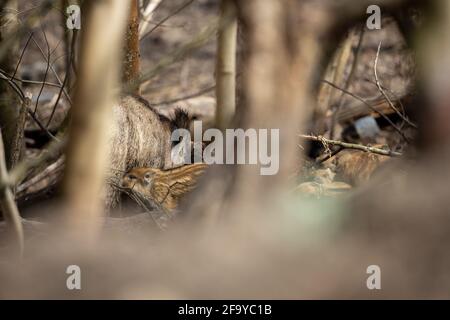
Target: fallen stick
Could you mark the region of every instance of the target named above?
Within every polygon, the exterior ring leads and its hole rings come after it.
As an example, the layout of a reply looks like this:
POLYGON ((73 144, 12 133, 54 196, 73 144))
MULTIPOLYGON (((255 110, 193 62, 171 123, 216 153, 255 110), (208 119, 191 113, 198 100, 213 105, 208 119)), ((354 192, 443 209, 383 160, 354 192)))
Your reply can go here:
POLYGON ((321 136, 305 135, 299 135, 301 138, 313 141, 322 142, 320 143, 335 145, 339 146, 343 148, 360 150, 362 151, 369 152, 381 155, 393 157, 399 157, 403 154, 395 151, 382 149, 374 147, 357 144, 349 143, 341 141, 327 139, 321 136))

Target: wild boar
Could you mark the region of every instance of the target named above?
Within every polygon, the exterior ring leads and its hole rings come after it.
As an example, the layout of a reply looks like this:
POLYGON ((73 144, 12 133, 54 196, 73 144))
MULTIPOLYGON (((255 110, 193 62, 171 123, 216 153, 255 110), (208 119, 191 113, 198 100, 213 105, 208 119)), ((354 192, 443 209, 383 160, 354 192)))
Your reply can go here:
POLYGON ((107 186, 105 192, 105 201, 107 209, 112 209, 118 205, 120 198, 120 191, 117 187, 124 173, 135 167, 151 167, 161 169, 172 168, 171 151, 173 144, 171 140, 171 135, 174 130, 178 128, 189 128, 189 115, 184 111, 179 109, 175 110, 175 115, 171 118, 158 114, 145 99, 134 95, 126 95, 121 98, 119 103, 113 107, 113 117, 112 126, 110 134, 110 167, 107 186))

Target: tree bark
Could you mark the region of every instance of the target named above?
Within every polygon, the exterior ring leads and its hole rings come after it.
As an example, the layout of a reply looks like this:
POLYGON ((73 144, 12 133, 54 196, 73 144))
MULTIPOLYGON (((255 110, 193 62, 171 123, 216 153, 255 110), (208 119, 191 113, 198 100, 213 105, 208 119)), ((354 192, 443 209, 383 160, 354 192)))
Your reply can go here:
POLYGON ((140 88, 136 81, 139 79, 140 71, 140 64, 139 31, 139 15, 138 0, 129 0, 129 12, 128 23, 126 33, 126 45, 124 58, 123 62, 122 81, 126 84, 132 83, 136 83, 136 85, 132 87, 133 93, 138 94, 140 93, 140 88))
MULTIPOLYGON (((13 152, 16 134, 21 105, 20 100, 5 80, 0 80, 0 125, 2 132, 4 144, 7 168, 10 169, 13 167, 15 160, 19 157, 13 152)), ((17 28, 17 18, 16 14, 18 7, 16 0, 5 1, 5 5, 1 8, 2 14, 0 17, 0 43, 2 43, 2 39, 8 38, 11 33, 17 28)), ((0 62, 0 68, 10 75, 14 72, 18 47, 18 40, 8 50, 8 52, 0 62)), ((24 145, 22 141, 22 145, 19 152, 23 151, 24 145)))

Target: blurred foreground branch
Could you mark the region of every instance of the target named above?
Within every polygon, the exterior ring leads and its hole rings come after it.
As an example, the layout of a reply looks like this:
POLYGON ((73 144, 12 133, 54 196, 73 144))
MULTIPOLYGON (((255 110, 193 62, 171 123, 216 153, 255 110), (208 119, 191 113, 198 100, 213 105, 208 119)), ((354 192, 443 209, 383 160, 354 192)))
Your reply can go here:
POLYGON ((236 6, 232 0, 222 0, 221 5, 221 23, 222 27, 218 33, 218 45, 216 63, 216 96, 217 100, 216 115, 216 126, 221 129, 225 129, 231 122, 234 116, 236 105, 236 57, 237 35, 237 17, 236 6))
POLYGON ((88 239, 93 239, 97 233, 98 227, 97 220, 101 218, 103 205, 101 196, 108 164, 109 138, 111 123, 111 109, 117 98, 116 90, 119 86, 121 59, 125 28, 127 19, 129 6, 127 1, 118 0, 88 2, 85 9, 86 15, 84 27, 87 31, 82 34, 80 52, 78 86, 75 93, 70 136, 67 153, 67 164, 64 178, 63 195, 64 204, 68 214, 68 225, 72 229, 85 232, 88 239))
POLYGON ((14 195, 11 189, 6 182, 9 181, 8 173, 7 169, 4 149, 3 140, 1 132, 0 133, 0 184, 2 185, 0 191, 0 204, 2 213, 5 220, 7 224, 10 234, 12 234, 15 239, 15 243, 18 247, 19 255, 22 256, 24 248, 24 237, 20 214, 17 208, 16 204, 14 200, 14 195))

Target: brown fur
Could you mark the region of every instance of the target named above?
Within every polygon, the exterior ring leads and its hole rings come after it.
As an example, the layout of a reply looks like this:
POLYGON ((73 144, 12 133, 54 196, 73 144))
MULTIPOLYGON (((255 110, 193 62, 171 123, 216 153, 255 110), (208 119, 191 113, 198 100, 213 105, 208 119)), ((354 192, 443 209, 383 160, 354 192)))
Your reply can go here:
POLYGON ((196 163, 167 170, 162 170, 154 168, 135 168, 129 171, 122 179, 122 187, 129 189, 146 199, 152 201, 158 205, 160 205, 167 210, 172 210, 176 208, 180 199, 195 187, 198 179, 205 170, 208 165, 201 163, 196 163))
POLYGON ((356 150, 342 150, 336 157, 337 178, 353 185, 359 185, 368 181, 377 168, 384 162, 389 159, 389 157, 372 153, 356 150))
POLYGON ((113 107, 113 117, 110 140, 110 173, 108 179, 113 184, 108 184, 106 192, 106 207, 109 209, 115 207, 119 203, 120 195, 120 191, 113 185, 119 182, 123 174, 132 168, 137 167, 151 167, 160 169, 172 167, 170 154, 172 145, 171 138, 171 132, 180 125, 187 125, 186 122, 187 113, 180 111, 176 111, 174 119, 170 119, 157 113, 149 104, 146 100, 138 96, 127 95, 121 98, 120 103, 113 107))

